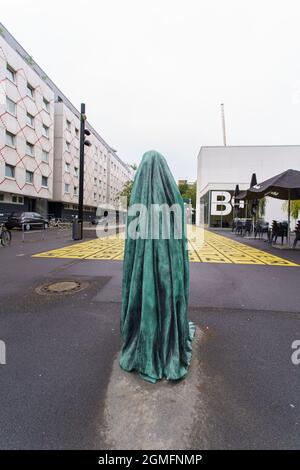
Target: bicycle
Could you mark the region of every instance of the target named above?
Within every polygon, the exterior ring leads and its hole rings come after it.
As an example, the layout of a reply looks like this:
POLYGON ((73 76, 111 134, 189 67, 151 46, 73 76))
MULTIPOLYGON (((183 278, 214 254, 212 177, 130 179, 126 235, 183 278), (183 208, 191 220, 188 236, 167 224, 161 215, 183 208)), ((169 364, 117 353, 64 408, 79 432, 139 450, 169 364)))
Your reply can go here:
POLYGON ((9 245, 11 241, 11 233, 6 227, 4 224, 0 224, 0 238, 2 246, 4 246, 4 247, 9 245))

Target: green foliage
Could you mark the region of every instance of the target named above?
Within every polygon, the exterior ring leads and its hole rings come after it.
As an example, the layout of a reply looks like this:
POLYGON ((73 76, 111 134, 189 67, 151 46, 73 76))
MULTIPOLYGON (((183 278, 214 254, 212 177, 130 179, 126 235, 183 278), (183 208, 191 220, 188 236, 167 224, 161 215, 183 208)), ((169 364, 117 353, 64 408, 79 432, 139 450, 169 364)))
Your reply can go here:
POLYGON ((129 205, 130 199, 133 183, 133 182, 134 181, 130 180, 125 183, 125 184, 122 191, 119 194, 120 197, 126 197, 127 199, 127 208, 129 205))
MULTIPOLYGON (((187 199, 191 199, 192 207, 195 208, 196 206, 196 182, 195 182, 191 184, 186 183, 179 185, 179 190, 183 199, 185 200, 187 199)), ((132 189, 133 181, 129 180, 124 186, 122 191, 119 194, 120 197, 126 197, 127 199, 127 207, 129 204, 132 189)), ((137 165, 131 165, 134 170, 136 166, 137 165)))
POLYGON ((259 218, 263 218, 265 215, 265 210, 267 201, 265 197, 259 200, 258 213, 259 218))
MULTIPOLYGON (((291 215, 295 220, 298 219, 299 215, 300 207, 300 200, 292 200, 294 201, 290 201, 290 205, 291 215)), ((282 207, 285 212, 288 213, 288 201, 285 201, 282 207)))
POLYGON ((186 183, 179 184, 179 190, 181 195, 183 199, 191 199, 191 203, 193 208, 197 207, 196 206, 196 182, 190 184, 186 182, 186 183))

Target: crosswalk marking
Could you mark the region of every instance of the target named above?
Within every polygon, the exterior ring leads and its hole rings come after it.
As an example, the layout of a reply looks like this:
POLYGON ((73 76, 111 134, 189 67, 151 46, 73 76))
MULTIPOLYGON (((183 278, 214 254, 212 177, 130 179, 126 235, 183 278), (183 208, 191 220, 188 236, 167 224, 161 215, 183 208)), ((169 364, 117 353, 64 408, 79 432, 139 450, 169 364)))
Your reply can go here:
MULTIPOLYGON (((298 266, 298 264, 267 252, 221 235, 193 226, 188 226, 188 242, 189 258, 190 262, 207 263, 235 264, 281 266, 298 266)), ((122 261, 124 252, 124 233, 116 235, 73 244, 69 246, 39 253, 32 256, 36 258, 56 258, 75 259, 98 260, 115 260, 122 261)))

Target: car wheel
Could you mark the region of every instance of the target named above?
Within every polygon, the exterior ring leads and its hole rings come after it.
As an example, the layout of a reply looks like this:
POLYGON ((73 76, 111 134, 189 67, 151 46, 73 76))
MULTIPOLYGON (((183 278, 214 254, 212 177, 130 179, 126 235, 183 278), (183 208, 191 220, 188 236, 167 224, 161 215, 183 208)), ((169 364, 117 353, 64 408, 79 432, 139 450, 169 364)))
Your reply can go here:
POLYGON ((32 228, 31 227, 29 223, 27 224, 25 224, 25 230, 28 231, 32 228))

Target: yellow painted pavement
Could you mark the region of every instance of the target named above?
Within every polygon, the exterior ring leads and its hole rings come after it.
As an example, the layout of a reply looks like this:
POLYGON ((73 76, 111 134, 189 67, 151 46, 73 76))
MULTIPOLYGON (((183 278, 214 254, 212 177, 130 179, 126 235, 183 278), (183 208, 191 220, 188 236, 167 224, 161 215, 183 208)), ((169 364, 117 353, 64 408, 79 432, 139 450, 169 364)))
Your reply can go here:
MULTIPOLYGON (((193 226, 188 226, 188 240, 189 256, 190 262, 234 264, 264 265, 279 266, 298 266, 297 264, 285 259, 221 235, 193 226)), ((102 260, 122 260, 124 251, 124 233, 103 238, 94 239, 89 241, 76 243, 68 246, 33 255, 33 257, 75 259, 102 260)), ((264 242, 258 242, 261 247, 264 242)))

